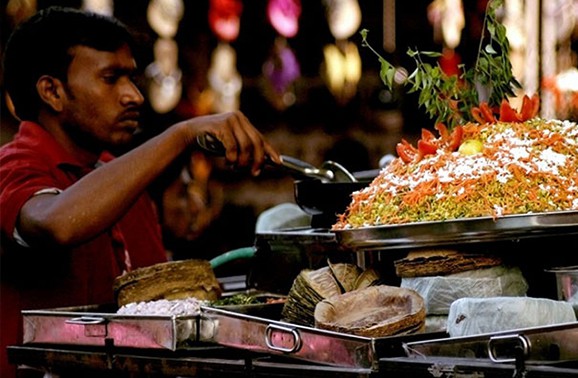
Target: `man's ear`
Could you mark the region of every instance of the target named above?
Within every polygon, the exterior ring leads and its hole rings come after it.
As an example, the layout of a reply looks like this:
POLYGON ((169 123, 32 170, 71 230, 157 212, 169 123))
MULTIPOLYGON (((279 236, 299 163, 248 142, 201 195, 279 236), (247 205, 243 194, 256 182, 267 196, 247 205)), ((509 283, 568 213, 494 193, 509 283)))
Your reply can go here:
POLYGON ((55 111, 61 111, 63 107, 62 101, 63 99, 63 87, 62 82, 58 79, 48 75, 44 75, 39 78, 36 85, 37 91, 42 101, 52 108, 55 111))

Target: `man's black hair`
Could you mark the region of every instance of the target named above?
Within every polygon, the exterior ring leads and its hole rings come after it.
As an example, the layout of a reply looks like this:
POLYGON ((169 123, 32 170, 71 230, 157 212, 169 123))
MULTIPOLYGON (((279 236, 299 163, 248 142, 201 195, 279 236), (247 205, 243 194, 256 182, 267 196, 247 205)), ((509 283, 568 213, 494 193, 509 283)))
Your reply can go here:
POLYGON ((72 8, 53 6, 40 11, 18 26, 7 41, 3 62, 4 82, 5 88, 14 106, 16 114, 21 120, 37 120, 40 104, 40 99, 36 90, 37 80, 44 75, 49 75, 66 82, 68 68, 73 58, 70 54, 70 48, 81 45, 93 48, 101 51, 108 51, 112 52, 127 44, 134 50, 134 42, 133 37, 127 27, 119 21, 113 18, 72 8))

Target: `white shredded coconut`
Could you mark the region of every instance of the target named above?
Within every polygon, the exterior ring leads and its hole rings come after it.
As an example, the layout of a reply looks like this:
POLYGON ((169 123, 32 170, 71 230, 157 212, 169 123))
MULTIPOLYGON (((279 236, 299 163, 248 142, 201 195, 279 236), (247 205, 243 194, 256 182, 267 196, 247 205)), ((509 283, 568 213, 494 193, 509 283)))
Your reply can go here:
POLYGON ((192 316, 200 314, 200 306, 204 305, 208 302, 195 299, 197 298, 190 298, 171 300, 161 299, 161 300, 142 302, 137 302, 126 304, 118 309, 117 314, 124 315, 157 315, 188 316, 192 316))
POLYGON ((483 152, 470 155, 438 149, 435 154, 427 156, 416 162, 405 164, 398 158, 382 169, 378 177, 367 187, 353 193, 351 205, 333 229, 351 228, 427 220, 442 220, 454 217, 481 216, 500 216, 517 213, 565 210, 578 210, 578 177, 573 169, 578 161, 578 126, 575 122, 537 119, 528 122, 522 127, 513 127, 503 122, 481 130, 478 134, 471 134, 485 146, 483 152), (482 201, 479 196, 475 197, 472 193, 482 193, 485 188, 477 183, 497 183, 522 191, 507 193, 514 198, 521 196, 526 199, 520 203, 509 201, 507 196, 486 197, 488 201, 482 201), (420 193, 423 200, 412 213, 411 206, 416 202, 415 193, 420 193), (445 211, 444 205, 445 201, 453 205, 451 214, 445 211), (525 190, 531 182, 535 182, 535 191, 525 190), (456 203, 462 203, 461 212, 457 211, 456 203), (472 197, 479 202, 467 202, 472 197), (424 212, 424 206, 429 210, 424 212))

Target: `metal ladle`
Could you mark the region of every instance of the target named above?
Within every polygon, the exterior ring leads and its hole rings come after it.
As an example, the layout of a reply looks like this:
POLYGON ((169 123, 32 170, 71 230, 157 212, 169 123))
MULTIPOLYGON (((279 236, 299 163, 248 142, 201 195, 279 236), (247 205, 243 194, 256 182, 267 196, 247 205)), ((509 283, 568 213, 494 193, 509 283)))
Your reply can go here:
MULTIPOLYGON (((358 182, 353 174, 340 164, 333 161, 326 161, 318 168, 308 163, 293 157, 284 155, 280 155, 281 159, 281 164, 274 162, 270 159, 266 160, 267 164, 278 167, 279 166, 293 173, 303 177, 315 178, 325 182, 358 182)), ((200 147, 209 152, 223 157, 225 151, 224 147, 220 141, 210 134, 197 135, 197 143, 200 147)))
POLYGON ((332 161, 326 161, 322 163, 321 167, 318 168, 310 164, 295 158, 281 154, 282 166, 287 169, 302 176, 316 178, 328 182, 356 182, 357 180, 354 176, 339 163, 332 161))

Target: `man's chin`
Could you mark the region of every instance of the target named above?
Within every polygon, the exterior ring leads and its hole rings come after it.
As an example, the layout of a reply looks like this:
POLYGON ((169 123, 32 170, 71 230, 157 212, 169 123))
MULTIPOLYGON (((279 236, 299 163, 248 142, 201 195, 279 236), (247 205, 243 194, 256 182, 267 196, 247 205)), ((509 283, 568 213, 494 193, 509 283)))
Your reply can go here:
POLYGON ((118 146, 122 146, 127 144, 133 141, 135 137, 136 133, 135 131, 124 131, 126 132, 119 133, 116 135, 112 142, 113 145, 118 146))
POLYGON ((112 138, 108 147, 109 150, 114 153, 120 153, 125 152, 129 149, 133 147, 135 140, 140 133, 139 129, 131 130, 129 131, 128 129, 123 132, 120 132, 114 135, 114 138, 112 138))

